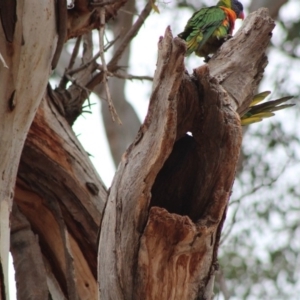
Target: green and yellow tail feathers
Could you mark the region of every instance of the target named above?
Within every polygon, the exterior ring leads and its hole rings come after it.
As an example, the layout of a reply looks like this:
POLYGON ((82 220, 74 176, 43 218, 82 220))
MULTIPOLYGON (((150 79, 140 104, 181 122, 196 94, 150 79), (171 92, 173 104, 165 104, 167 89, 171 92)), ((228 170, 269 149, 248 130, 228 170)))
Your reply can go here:
POLYGON ((292 98, 293 98, 293 96, 289 96, 283 97, 279 99, 273 100, 261 104, 257 104, 263 101, 271 92, 267 91, 265 91, 254 96, 254 97, 251 103, 247 112, 242 116, 241 117, 241 125, 243 126, 262 121, 264 118, 268 118, 274 116, 274 112, 280 110, 290 107, 296 105, 294 104, 286 104, 280 105, 284 103, 292 98))

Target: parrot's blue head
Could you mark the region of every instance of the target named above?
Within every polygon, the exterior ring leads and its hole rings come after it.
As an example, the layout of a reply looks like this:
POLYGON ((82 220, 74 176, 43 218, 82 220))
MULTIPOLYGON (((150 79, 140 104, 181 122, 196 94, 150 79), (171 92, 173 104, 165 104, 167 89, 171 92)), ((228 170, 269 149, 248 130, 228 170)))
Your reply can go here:
POLYGON ((232 0, 232 5, 231 9, 236 13, 237 18, 242 19, 243 21, 244 17, 243 7, 242 3, 237 0, 232 0))

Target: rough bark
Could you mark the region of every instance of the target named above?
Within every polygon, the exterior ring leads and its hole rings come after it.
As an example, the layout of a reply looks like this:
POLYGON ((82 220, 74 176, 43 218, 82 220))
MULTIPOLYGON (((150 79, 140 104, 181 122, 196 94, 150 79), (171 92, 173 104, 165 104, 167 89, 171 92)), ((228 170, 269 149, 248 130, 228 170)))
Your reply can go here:
POLYGON ((208 64, 195 70, 192 77, 184 73, 184 43, 177 38, 173 39, 169 28, 159 43, 158 61, 148 113, 146 119, 133 143, 124 154, 113 182, 102 223, 99 246, 99 259, 98 263, 100 298, 107 299, 212 299, 212 289, 219 239, 233 182, 241 141, 241 127, 237 112, 241 112, 247 107, 260 80, 267 62, 264 52, 269 42, 274 23, 268 15, 267 11, 262 9, 248 17, 235 37, 226 42, 208 64), (189 130, 193 136, 186 135, 189 130))
MULTIPOLYGON (((10 229, 9 220, 13 197, 20 210, 16 209, 11 219, 16 228, 21 227, 22 235, 18 228, 13 234, 11 247, 15 257, 15 263, 18 270, 19 298, 24 298, 32 292, 21 290, 29 287, 42 271, 43 267, 35 273, 31 272, 29 263, 38 251, 37 243, 33 239, 33 232, 38 235, 46 271, 48 288, 53 299, 62 298, 62 294, 71 299, 82 298, 90 299, 96 297, 96 279, 97 238, 102 212, 106 198, 106 192, 88 157, 65 121, 59 114, 55 107, 44 105, 39 111, 24 148, 22 162, 19 169, 18 186, 14 192, 17 171, 23 146, 28 131, 45 91, 51 70, 55 66, 65 40, 99 26, 99 9, 92 7, 90 1, 78 0, 73 10, 66 12, 66 1, 4 1, 0 2, 0 118, 1 122, 0 131, 1 138, 0 149, 1 154, 0 171, 1 175, 0 192, 0 299, 8 299, 8 287, 7 278, 10 229), (27 244, 20 247, 26 237, 27 244)), ((106 20, 115 15, 117 10, 127 1, 123 0, 112 3, 106 7, 106 20)), ((44 298, 39 294, 35 294, 36 299, 44 298)), ((43 286, 41 293, 45 295, 43 286)), ((45 278, 41 276, 40 283, 45 278)))
MULTIPOLYGON (((158 71, 156 71, 154 85, 148 114, 135 140, 123 156, 112 185, 110 194, 103 221, 104 228, 101 232, 99 246, 99 272, 100 298, 107 299, 133 299, 133 280, 132 273, 133 263, 136 259, 137 251, 137 241, 143 229, 146 215, 140 214, 148 204, 151 187, 159 170, 169 154, 176 137, 176 119, 172 116, 176 111, 173 91, 177 91, 184 71, 183 61, 184 45, 180 43, 172 50, 178 54, 172 56, 172 66, 166 69, 162 63, 158 63, 158 71), (165 71, 165 77, 163 82, 159 69, 165 71), (166 100, 161 103, 157 101, 158 98, 166 100), (104 276, 109 276, 109 280, 105 280, 104 276), (169 127, 174 129, 169 132, 169 127), (111 251, 116 253, 111 255, 111 251)), ((163 59, 167 59, 171 46, 167 44, 160 43, 160 47, 163 48, 163 59)))
POLYGON ((55 49, 56 36, 55 19, 55 9, 53 1, 2 1, 0 9, 1 13, 0 40, 0 52, 4 60, 0 62, 0 118, 1 122, 0 131, 1 140, 0 147, 1 158, 0 165, 0 172, 1 176, 0 187, 0 280, 1 296, 4 300, 7 296, 7 277, 10 228, 9 219, 14 193, 14 188, 19 161, 26 136, 38 106, 44 93, 50 71, 51 59, 55 49))
POLYGON ((78 0, 74 0, 75 4, 73 8, 68 10, 67 25, 67 39, 68 39, 80 36, 89 32, 93 29, 100 27, 100 15, 99 6, 94 6, 93 3, 98 3, 102 2, 107 3, 102 6, 106 6, 106 17, 105 15, 106 22, 111 18, 115 16, 120 8, 128 1, 126 0, 120 0, 112 1, 109 4, 108 1, 100 1, 78 0))
MULTIPOLYGON (((15 196, 14 200, 22 213, 29 221, 33 232, 38 235, 47 274, 48 290, 54 300, 59 290, 67 299, 94 299, 97 292, 96 278, 97 262, 97 237, 100 225, 101 217, 107 195, 102 182, 93 167, 86 153, 80 144, 66 120, 59 114, 56 108, 49 99, 44 99, 41 103, 27 137, 24 147, 19 168, 15 196)), ((23 264, 18 276, 23 279, 22 289, 30 289, 30 282, 24 279, 32 266, 23 264)), ((18 259, 24 259, 25 253, 22 258, 14 254, 14 261, 16 265, 22 263, 18 259)))

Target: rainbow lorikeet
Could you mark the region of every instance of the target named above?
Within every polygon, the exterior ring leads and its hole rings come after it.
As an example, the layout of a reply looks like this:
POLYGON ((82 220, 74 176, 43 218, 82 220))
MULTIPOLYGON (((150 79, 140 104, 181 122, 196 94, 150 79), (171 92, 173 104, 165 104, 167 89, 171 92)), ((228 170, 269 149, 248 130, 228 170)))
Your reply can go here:
POLYGON ((265 118, 271 117, 275 115, 273 112, 289 107, 296 105, 294 104, 286 104, 280 105, 283 103, 287 101, 292 98, 294 97, 292 96, 287 96, 279 99, 268 101, 264 103, 258 104, 259 103, 263 101, 270 93, 271 92, 267 91, 255 95, 248 109, 241 117, 241 125, 243 126, 262 121, 265 118))
POLYGON ((244 19, 243 6, 238 0, 221 0, 214 6, 203 8, 193 14, 193 15, 188 21, 183 32, 178 35, 178 36, 186 41, 187 45, 187 51, 186 55, 189 55, 194 52, 201 57, 205 57, 205 61, 209 61, 209 54, 215 53, 219 48, 232 34, 234 27, 235 21, 237 18, 244 19))

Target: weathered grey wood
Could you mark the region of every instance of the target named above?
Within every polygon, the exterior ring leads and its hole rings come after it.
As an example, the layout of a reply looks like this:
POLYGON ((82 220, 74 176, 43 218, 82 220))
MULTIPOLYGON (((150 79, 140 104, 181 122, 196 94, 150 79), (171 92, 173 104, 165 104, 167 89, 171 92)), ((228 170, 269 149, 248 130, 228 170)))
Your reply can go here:
POLYGON ((113 183, 102 223, 105 230, 101 230, 99 252, 99 273, 100 299, 133 299, 133 273, 138 247, 138 240, 144 228, 147 216, 146 212, 151 198, 151 189, 157 174, 171 150, 176 137, 176 113, 177 109, 175 100, 184 70, 183 60, 184 45, 178 41, 172 41, 171 31, 167 29, 165 36, 159 43, 159 54, 153 87, 153 91, 150 101, 149 111, 136 139, 123 156, 113 183))
POLYGON ((0 61, 0 118, 1 122, 0 131, 1 140, 0 145, 1 158, 0 163, 0 172, 1 176, 0 189, 0 282, 1 296, 7 295, 7 280, 10 227, 9 222, 9 216, 11 210, 18 165, 26 136, 38 106, 44 93, 50 71, 51 58, 53 56, 56 38, 55 17, 55 8, 52 0, 42 1, 5 1, 10 8, 3 6, 1 8, 0 45, 0 52, 5 62, 0 61))
POLYGON ((216 262, 216 257, 220 232, 232 186, 241 143, 241 128, 238 114, 225 104, 228 98, 226 93, 216 80, 209 75, 208 68, 204 66, 199 77, 201 88, 200 99, 191 131, 194 137, 187 136, 177 141, 172 153, 159 174, 152 189, 152 196, 151 205, 161 206, 176 214, 167 214, 157 207, 152 208, 148 222, 141 240, 138 263, 135 299, 159 299, 161 294, 163 299, 210 299, 212 288, 209 279, 213 278, 216 262), (180 156, 174 154, 181 148, 180 156), (176 167, 171 167, 172 161, 176 167), (185 153, 188 148, 189 154, 185 153), (176 155, 176 159, 171 157, 176 155), (187 215, 183 217, 179 215, 187 215))
POLYGON ((254 93, 258 84, 262 78, 264 70, 268 62, 265 54, 265 50, 269 44, 273 29, 275 25, 274 21, 270 18, 267 8, 262 8, 257 11, 250 14, 243 23, 243 25, 233 38, 232 38, 222 46, 218 52, 208 63, 211 76, 216 78, 218 82, 222 85, 232 99, 230 102, 233 108, 241 114, 248 108, 254 93))
POLYGON ((241 127, 237 110, 242 110, 249 102, 260 80, 267 61, 264 53, 270 38, 270 32, 275 25, 264 10, 260 10, 248 17, 236 37, 225 43, 220 51, 206 66, 196 69, 192 78, 184 73, 183 61, 184 49, 181 41, 177 38, 173 39, 168 28, 159 45, 158 62, 148 114, 135 141, 124 154, 113 182, 102 224, 99 248, 99 286, 101 299, 196 299, 212 299, 213 280, 220 234, 226 213, 226 209, 232 186, 241 143, 241 127), (175 273, 177 258, 180 262, 180 270, 175 273), (185 241, 194 241, 194 249, 190 243, 186 247, 185 241), (191 131, 193 136, 185 136, 186 131, 191 131), (160 206, 152 209, 149 218, 149 211, 151 206, 160 206), (196 273, 191 272, 193 265, 196 273), (183 234, 175 235, 182 230, 183 234), (187 215, 190 219, 179 215, 187 215))

